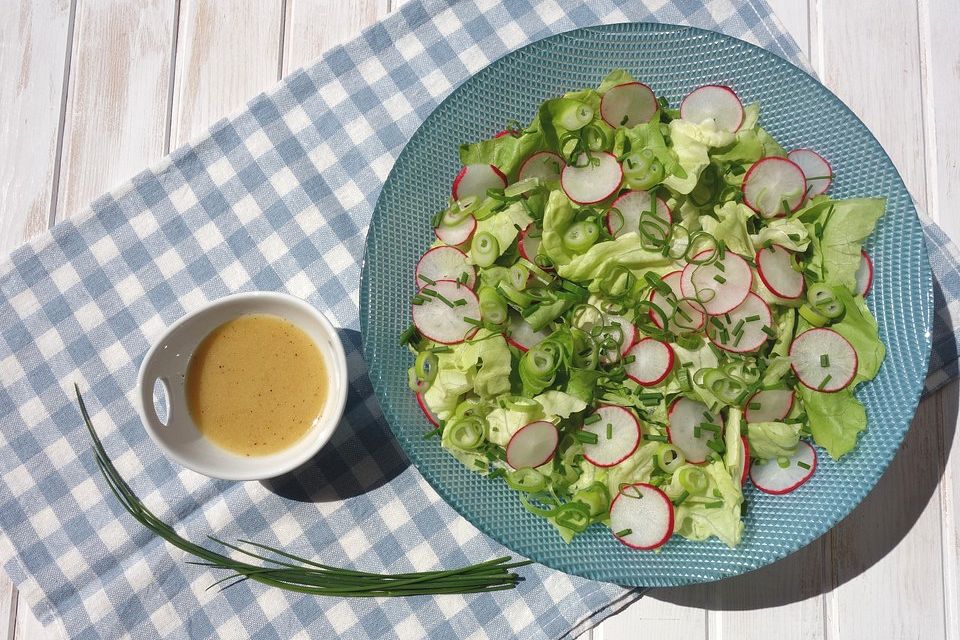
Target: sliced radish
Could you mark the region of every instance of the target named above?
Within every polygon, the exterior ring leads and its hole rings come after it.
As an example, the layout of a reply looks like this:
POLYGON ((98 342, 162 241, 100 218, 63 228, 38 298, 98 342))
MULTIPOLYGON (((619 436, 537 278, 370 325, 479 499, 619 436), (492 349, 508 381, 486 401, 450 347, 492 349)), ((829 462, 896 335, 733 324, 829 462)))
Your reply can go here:
POLYGON ((423 413, 429 422, 435 427, 439 426, 439 421, 437 417, 429 407, 425 400, 423 393, 416 393, 416 399, 423 413))
POLYGON ((772 328, 772 314, 766 302, 755 293, 749 292, 743 303, 727 313, 712 317, 707 323, 707 334, 711 341, 722 349, 736 353, 743 353, 754 351, 762 346, 769 337, 767 333, 772 328))
POLYGON ((742 187, 744 202, 766 219, 785 215, 798 209, 804 200, 806 185, 805 176, 800 167, 790 160, 780 157, 766 157, 754 163, 744 176, 742 187))
POLYGON ((800 441, 796 452, 790 457, 786 467, 781 467, 778 460, 767 460, 763 462, 755 462, 751 465, 750 476, 753 483, 759 490, 769 494, 780 495, 792 492, 807 481, 813 474, 817 465, 817 456, 813 447, 807 441, 800 441))
POLYGON ((610 337, 618 342, 618 350, 605 350, 600 353, 600 361, 604 364, 609 364, 617 360, 617 355, 624 356, 636 342, 638 333, 636 328, 629 319, 623 316, 611 314, 604 314, 604 328, 597 340, 601 342, 610 337), (615 328, 619 325, 619 331, 615 328))
POLYGON ((635 360, 625 365, 626 375, 642 386, 654 386, 664 380, 673 368, 675 357, 672 347, 667 343, 658 341, 652 338, 644 338, 632 346, 625 356, 633 356, 635 360))
POLYGON ((418 331, 428 339, 441 344, 457 344, 476 333, 478 327, 466 321, 465 318, 480 319, 480 308, 477 296, 471 289, 454 281, 448 280, 439 280, 435 284, 422 287, 417 294, 424 301, 420 304, 412 304, 412 320, 418 331), (464 303, 457 302, 464 299, 464 303))
MULTIPOLYGON (((752 271, 749 264, 741 257, 731 251, 726 251, 722 259, 717 259, 707 264, 697 264, 691 261, 682 271, 680 285, 684 297, 702 301, 702 306, 705 312, 712 315, 727 313, 742 303, 750 292, 752 281, 752 271)), ((712 249, 708 249, 694 256, 694 260, 701 259, 712 249)))
POLYGON ((740 436, 741 448, 741 466, 740 483, 742 487, 745 484, 749 473, 750 465, 750 449, 748 440, 746 436, 740 436))
POLYGON ((511 314, 508 329, 508 336, 507 341, 512 345, 524 352, 537 344, 549 336, 550 332, 544 329, 536 331, 518 314, 511 314))
POLYGON ((561 185, 564 192, 571 200, 578 204, 594 204, 610 197, 619 189, 623 176, 622 169, 615 156, 607 152, 592 153, 592 160, 585 154, 581 154, 578 163, 585 166, 575 167, 567 164, 562 170, 561 177, 561 185))
POLYGON ((482 199, 487 198, 487 189, 501 189, 507 186, 507 178, 498 168, 490 164, 470 164, 463 166, 453 181, 452 190, 453 199, 460 200, 472 196, 482 199))
POLYGON ((766 287, 776 296, 786 299, 797 299, 803 294, 804 286, 803 275, 794 269, 791 261, 792 253, 781 245, 774 244, 767 248, 757 251, 755 258, 758 270, 758 274, 766 287))
POLYGON ((872 260, 866 251, 861 250, 861 261, 855 276, 856 278, 856 289, 855 293, 865 297, 869 294, 872 286, 874 272, 874 268, 872 260))
MULTIPOLYGON (((677 304, 677 310, 669 320, 667 330, 675 334, 698 330, 703 327, 706 317, 700 306, 685 300, 677 304)), ((650 301, 665 312, 669 316, 674 303, 683 297, 681 285, 682 271, 675 271, 663 276, 661 280, 668 285, 673 293, 673 300, 668 300, 668 298, 655 289, 651 290, 650 301)), ((648 313, 653 323, 660 328, 664 329, 662 318, 652 310, 648 313)))
POLYGON ((547 421, 536 421, 523 426, 513 434, 506 447, 506 462, 515 469, 538 467, 550 461, 553 457, 559 441, 559 434, 555 425, 547 421))
POLYGON ((704 463, 712 450, 707 443, 712 440, 723 443, 721 422, 719 418, 709 412, 707 406, 701 402, 684 397, 680 397, 673 402, 669 410, 667 433, 670 442, 679 448, 689 462, 696 464, 704 463), (700 424, 708 424, 716 426, 719 430, 700 429, 700 424))
POLYGON ((736 132, 740 127, 744 118, 744 111, 742 103, 736 93, 730 87, 718 85, 706 85, 693 91, 685 97, 680 106, 680 114, 682 119, 698 124, 706 120, 714 120, 718 128, 730 132, 736 132))
POLYGON ((518 175, 518 181, 524 180, 530 178, 537 178, 545 182, 559 180, 565 163, 559 154, 547 151, 542 151, 532 154, 521 166, 518 175))
POLYGON ((674 527, 674 506, 663 491, 647 483, 637 483, 622 487, 612 501, 610 509, 610 528, 618 540, 629 547, 640 550, 650 550, 661 546, 667 542, 673 533, 674 527))
POLYGON ((811 389, 826 392, 836 392, 850 384, 856 373, 858 365, 857 353, 850 343, 841 335, 832 329, 824 328, 815 328, 803 332, 794 339, 789 352, 792 367, 800 382, 811 389))
POLYGON ((467 262, 467 256, 457 248, 449 246, 441 246, 428 250, 418 261, 415 272, 415 279, 418 287, 440 280, 459 280, 465 273, 466 277, 464 284, 472 290, 476 280, 475 268, 467 262))
POLYGON ((614 86, 605 93, 601 99, 600 110, 601 116, 606 123, 615 128, 622 126, 631 127, 648 122, 657 112, 659 107, 655 94, 647 85, 640 82, 630 82, 614 86))
POLYGON ((788 159, 792 161, 799 166, 805 177, 806 187, 806 197, 811 198, 826 192, 831 184, 833 175, 832 168, 828 161, 817 153, 809 149, 797 149, 788 153, 788 159))
POLYGON ((511 134, 511 130, 505 129, 500 131, 493 135, 493 139, 497 139, 511 134))
POLYGON ((639 420, 626 408, 613 405, 599 406, 592 415, 598 416, 599 420, 583 425, 582 431, 597 435, 597 444, 585 443, 583 447, 584 458, 593 465, 600 467, 611 467, 623 461, 635 452, 641 441, 641 430, 639 420))
POLYGON ((470 239, 477 227, 477 221, 471 214, 461 221, 453 225, 448 225, 442 224, 435 228, 435 235, 443 242, 451 246, 456 246, 464 244, 470 239))
POLYGON ((531 222, 521 233, 518 248, 522 257, 530 262, 534 262, 539 250, 539 247, 542 239, 539 227, 536 222, 531 222))
POLYGON ((787 389, 768 389, 759 391, 748 400, 745 412, 745 418, 748 423, 770 422, 783 420, 791 411, 794 401, 794 391, 787 389))
MULTIPOLYGON (((619 195, 611 204, 611 210, 615 209, 620 212, 620 217, 611 211, 606 214, 606 225, 609 232, 615 237, 631 232, 639 232, 642 213, 651 212, 652 204, 650 192, 642 190, 632 190, 619 195)), ((650 222, 662 223, 665 238, 672 220, 672 214, 666 202, 660 198, 656 198, 656 207, 652 212, 654 216, 650 222)), ((650 215, 643 219, 648 220, 650 215)))

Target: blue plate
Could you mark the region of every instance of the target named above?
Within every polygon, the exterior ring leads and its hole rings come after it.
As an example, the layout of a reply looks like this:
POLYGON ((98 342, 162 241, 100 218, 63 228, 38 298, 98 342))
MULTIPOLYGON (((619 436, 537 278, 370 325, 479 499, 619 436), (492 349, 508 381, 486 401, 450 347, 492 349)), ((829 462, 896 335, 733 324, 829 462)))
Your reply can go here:
POLYGON ((369 230, 361 291, 361 316, 365 354, 377 397, 398 440, 430 484, 470 522, 511 549, 555 569, 593 579, 638 586, 668 586, 722 579, 766 565, 806 545, 848 514, 872 488, 897 451, 916 408, 928 362, 932 299, 931 274, 919 220, 906 188, 884 150, 857 117, 813 77, 771 53, 736 39, 699 29, 641 23, 582 29, 541 40, 500 59, 459 86, 427 119, 400 156, 383 189, 369 230), (458 144, 490 137, 512 119, 528 123, 543 100, 567 91, 597 85, 610 68, 624 67, 676 105, 687 92, 705 83, 731 85, 746 103, 761 103, 761 124, 786 148, 812 147, 830 160, 837 176, 830 193, 835 197, 886 196, 887 212, 866 246, 875 263, 875 279, 868 303, 878 320, 888 356, 877 378, 856 391, 868 410, 869 426, 854 452, 836 463, 821 449, 817 472, 808 483, 787 496, 769 496, 746 486, 747 511, 743 543, 731 550, 718 541, 692 542, 675 537, 658 553, 632 551, 616 541, 605 527, 594 526, 568 546, 548 523, 526 512, 502 481, 490 481, 465 469, 433 440, 421 437, 429 427, 406 384, 406 370, 413 359, 396 339, 410 321, 409 300, 414 292, 414 263, 433 240, 430 215, 446 206, 451 181, 459 167, 458 144))

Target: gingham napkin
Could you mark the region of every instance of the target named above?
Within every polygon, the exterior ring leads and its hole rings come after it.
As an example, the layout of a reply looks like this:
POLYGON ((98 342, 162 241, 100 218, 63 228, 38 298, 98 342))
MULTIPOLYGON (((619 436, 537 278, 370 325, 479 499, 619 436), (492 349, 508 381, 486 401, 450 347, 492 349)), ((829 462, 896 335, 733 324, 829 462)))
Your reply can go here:
MULTIPOLYGON (((78 381, 119 470, 154 511, 196 542, 211 533, 228 540, 245 537, 342 566, 393 572, 457 566, 511 553, 480 533, 439 499, 397 448, 374 400, 359 349, 357 299, 365 230, 383 181, 406 141, 435 106, 470 74, 512 50, 551 34, 600 23, 651 20, 716 29, 757 44, 802 65, 800 53, 761 0, 739 3, 648 0, 647 5, 549 0, 413 2, 250 103, 248 109, 91 205, 91 209, 16 251, 0 268, 0 531, 0 560, 42 621, 69 638, 155 637, 358 638, 414 637, 574 637, 639 597, 639 592, 573 577, 536 565, 520 569, 526 580, 515 590, 494 594, 373 600, 306 597, 244 582, 221 593, 206 589, 220 574, 185 564, 186 556, 153 536, 124 512, 100 479, 70 388, 78 381), (159 453, 138 422, 132 402, 137 365, 164 327, 205 301, 242 290, 282 290, 308 300, 340 324, 348 356, 352 384, 346 416, 333 441, 307 470, 272 484, 216 482, 175 466, 159 453)), ((956 319, 948 313, 960 298, 957 251, 938 228, 927 222, 931 258, 941 286, 931 390, 956 374, 956 319)))

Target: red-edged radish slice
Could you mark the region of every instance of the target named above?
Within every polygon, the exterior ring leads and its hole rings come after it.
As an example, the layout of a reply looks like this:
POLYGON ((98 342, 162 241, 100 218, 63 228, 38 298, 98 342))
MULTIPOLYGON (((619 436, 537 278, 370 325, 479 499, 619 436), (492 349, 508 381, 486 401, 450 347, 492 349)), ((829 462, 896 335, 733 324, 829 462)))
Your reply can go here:
POLYGON ((467 256, 457 248, 449 246, 441 246, 428 250, 418 261, 415 272, 415 279, 418 287, 422 287, 427 284, 441 280, 457 280, 466 273, 465 285, 472 289, 476 280, 475 268, 467 262, 467 256))
POLYGON ((766 302, 756 294, 750 292, 742 304, 727 313, 712 317, 707 323, 707 334, 711 341, 722 349, 736 353, 743 353, 754 351, 762 346, 769 337, 767 333, 772 327, 772 314, 766 302))
POLYGON ((791 411, 794 401, 794 391, 787 389, 768 389, 758 391, 748 400, 744 415, 747 422, 752 423, 779 421, 783 420, 791 411))
POLYGON ((511 134, 511 130, 505 129, 500 131, 493 135, 493 139, 497 139, 511 134))
POLYGON ((865 297, 869 294, 872 286, 874 272, 874 268, 872 260, 866 251, 861 250, 861 261, 855 276, 856 278, 856 289, 855 293, 865 297))
MULTIPOLYGON (((623 316, 611 314, 604 314, 604 327, 608 327, 603 330, 598 339, 600 343, 609 337, 617 341, 619 355, 623 357, 636 342, 638 333, 636 328, 629 319, 623 316)), ((617 351, 611 349, 600 352, 600 361, 605 364, 609 364, 617 360, 617 351)))
POLYGON ((750 449, 748 440, 746 436, 740 436, 741 446, 741 472, 740 483, 742 487, 745 484, 748 476, 751 465, 750 458, 750 449))
POLYGON ((550 332, 544 329, 536 332, 519 314, 510 314, 507 342, 524 352, 537 344, 549 336, 550 332))
POLYGON ((840 334, 830 328, 813 328, 802 333, 794 339, 789 352, 792 367, 800 382, 811 389, 824 392, 836 392, 848 386, 855 376, 858 366, 857 353, 850 343, 840 334))
POLYGON ((473 215, 469 215, 461 221, 453 225, 448 225, 442 224, 435 228, 434 232, 438 239, 450 246, 456 246, 464 244, 470 239, 477 227, 477 222, 473 215))
POLYGON ((565 163, 563 159, 558 154, 547 151, 542 151, 533 154, 523 162, 518 173, 518 182, 530 178, 537 178, 544 182, 559 180, 565 163))
POLYGON ((559 441, 559 434, 555 425, 547 421, 536 421, 523 426, 513 434, 506 447, 506 462, 514 469, 538 467, 550 461, 553 457, 559 441))
POLYGON ((667 433, 669 441, 680 449, 687 461, 695 464, 704 463, 712 450, 707 443, 711 440, 722 442, 722 425, 719 418, 708 411, 708 407, 701 402, 684 397, 680 397, 673 402, 669 410, 667 433), (719 429, 715 432, 708 429, 701 429, 700 424, 709 424, 714 425, 719 429))
POLYGON ((623 461, 635 452, 641 441, 641 430, 639 420, 626 408, 613 405, 599 406, 592 415, 599 416, 599 420, 583 426, 582 431, 597 435, 597 444, 583 443, 583 456, 590 463, 599 467, 611 467, 623 461))
POLYGON ((763 218, 775 218, 797 210, 803 202, 806 188, 806 180, 802 170, 793 161, 780 157, 765 157, 753 164, 744 176, 742 187, 744 203, 760 214, 763 218))
POLYGON ((794 269, 791 260, 792 253, 781 245, 773 244, 767 248, 758 250, 755 257, 759 276, 765 285, 775 296, 785 299, 797 299, 803 294, 804 286, 803 275, 794 269))
POLYGON ((622 487, 612 501, 610 509, 610 528, 616 538, 628 547, 639 550, 650 550, 661 546, 667 542, 673 533, 674 527, 674 506, 663 491, 647 483, 637 483, 622 487))
POLYGON ((634 361, 624 365, 626 375, 642 386, 653 386, 662 382, 673 369, 675 357, 672 347, 667 343, 658 341, 652 338, 644 338, 638 342, 625 354, 627 359, 633 355, 634 361))
MULTIPOLYGON (((678 304, 678 310, 668 322, 667 330, 677 334, 701 329, 707 317, 698 306, 688 301, 683 301, 678 304)), ((662 276, 661 280, 669 286, 674 296, 673 300, 668 300, 666 296, 655 289, 651 290, 650 301, 665 312, 669 318, 674 303, 684 297, 681 286, 682 271, 675 271, 662 276)), ((662 318, 655 311, 651 310, 649 315, 653 323, 660 328, 664 328, 662 318)))
POLYGON ((507 186, 507 178, 498 168, 490 164, 470 164, 463 166, 453 181, 452 190, 453 199, 460 200, 472 196, 484 199, 488 189, 501 189, 507 186))
POLYGON ((685 97, 680 106, 680 115, 682 119, 698 124, 706 120, 714 120, 718 128, 730 132, 736 132, 740 127, 744 118, 744 111, 742 103, 736 93, 730 87, 718 85, 705 85, 693 91, 685 97))
POLYGON ((534 262, 539 250, 539 247, 542 240, 542 236, 537 223, 531 222, 521 233, 518 248, 522 257, 530 262, 534 262))
MULTIPOLYGON (((609 210, 605 217, 607 229, 615 238, 629 232, 639 232, 641 215, 646 212, 650 212, 652 207, 651 196, 649 192, 642 190, 632 190, 619 195, 611 204, 611 209, 615 209, 620 212, 619 216, 609 210)), ((657 198, 654 218, 647 217, 643 218, 662 226, 664 238, 672 222, 672 214, 666 202, 660 198, 657 198)))
POLYGON ((654 92, 646 85, 640 82, 629 82, 612 87, 601 98, 600 110, 601 116, 606 123, 615 128, 622 126, 631 127, 646 123, 657 113, 659 106, 654 92))
POLYGON ((575 167, 567 164, 562 170, 561 177, 561 186, 565 194, 574 202, 578 204, 594 204, 610 197, 619 189, 623 176, 622 169, 615 156, 607 152, 598 152, 591 155, 596 164, 585 154, 581 154, 578 163, 585 166, 575 167))
POLYGON ((480 308, 478 298, 472 290, 452 280, 439 280, 436 284, 423 286, 417 294, 424 301, 420 304, 412 304, 412 320, 418 331, 428 339, 441 344, 458 344, 477 332, 478 327, 466 321, 465 318, 480 319, 480 308), (458 300, 465 300, 459 305, 458 300))
POLYGON ((806 197, 811 198, 826 192, 831 185, 833 175, 832 168, 828 161, 817 153, 809 149, 797 149, 788 153, 788 159, 798 165, 804 174, 806 183, 806 197))
POLYGON ((423 393, 416 393, 416 399, 424 415, 430 423, 435 427, 439 426, 439 420, 429 407, 425 400, 423 393))
POLYGON ((781 495, 789 493, 801 486, 814 474, 817 464, 817 456, 813 447, 807 441, 800 441, 796 452, 790 457, 786 467, 781 467, 778 460, 767 460, 761 463, 756 461, 751 465, 750 476, 754 485, 762 492, 775 495, 781 495))
MULTIPOLYGON (((750 265, 741 257, 731 251, 726 251, 722 259, 717 259, 707 264, 697 264, 691 261, 682 271, 680 285, 684 297, 700 300, 705 313, 712 315, 727 313, 741 304, 750 292, 752 281, 752 271, 750 265)), ((713 249, 709 249, 695 255, 693 260, 702 259, 713 249)))

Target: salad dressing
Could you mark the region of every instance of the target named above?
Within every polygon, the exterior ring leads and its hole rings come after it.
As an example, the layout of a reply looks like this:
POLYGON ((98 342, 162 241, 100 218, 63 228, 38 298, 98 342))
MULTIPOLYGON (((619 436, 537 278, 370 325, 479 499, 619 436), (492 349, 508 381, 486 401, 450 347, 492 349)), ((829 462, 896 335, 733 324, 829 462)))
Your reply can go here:
POLYGON ((305 332, 287 320, 273 315, 255 314, 242 316, 222 324, 205 337, 191 357, 185 382, 188 407, 195 424, 204 436, 219 447, 244 456, 260 456, 274 453, 292 446, 307 433, 321 414, 327 395, 326 367, 318 347, 305 332))

